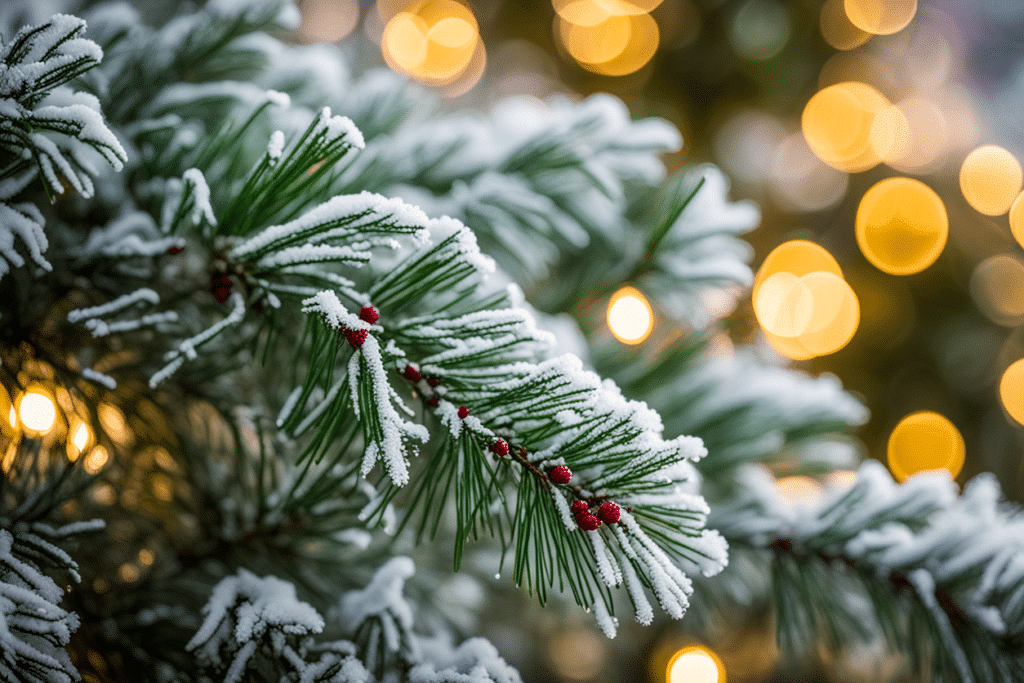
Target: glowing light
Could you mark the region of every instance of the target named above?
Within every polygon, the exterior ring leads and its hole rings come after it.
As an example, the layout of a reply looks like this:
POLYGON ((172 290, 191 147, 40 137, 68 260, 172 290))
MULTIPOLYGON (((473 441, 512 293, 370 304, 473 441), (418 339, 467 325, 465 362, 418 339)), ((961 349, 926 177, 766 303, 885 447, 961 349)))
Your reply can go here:
POLYGON ((334 42, 342 40, 355 28, 359 18, 359 7, 356 0, 303 0, 301 5, 302 21, 299 32, 305 39, 314 42, 334 42))
POLYGON ((606 663, 607 651, 606 641, 592 631, 579 629, 557 634, 550 641, 549 654, 553 667, 561 679, 588 681, 597 676, 606 663))
POLYGON ((647 338, 653 328, 653 312, 647 300, 639 290, 629 286, 625 286, 618 290, 610 299, 607 311, 607 323, 612 333, 620 342, 631 345, 639 344, 647 338))
POLYGON ((1020 359, 1009 366, 1002 376, 999 387, 1000 399, 1007 413, 1020 424, 1024 426, 1024 359, 1020 359))
POLYGON ((721 661, 714 653, 707 649, 699 646, 690 646, 675 653, 669 662, 667 675, 668 683, 726 683, 726 673, 721 661))
POLYGON ((880 270, 893 275, 907 275, 920 272, 935 262, 945 245, 948 234, 948 219, 943 202, 935 192, 919 181, 908 178, 889 178, 874 185, 866 192, 859 205, 855 222, 856 239, 864 256, 880 270))
POLYGON ((118 573, 121 580, 128 583, 136 581, 140 576, 140 572, 138 567, 131 563, 124 563, 119 568, 118 573))
POLYGON ((630 24, 629 41, 623 50, 613 58, 604 62, 596 63, 587 63, 581 62, 581 66, 592 72, 608 76, 623 76, 637 71, 647 64, 657 51, 660 40, 659 29, 656 21, 648 14, 629 16, 630 24))
POLYGON ((109 454, 106 448, 101 445, 97 445, 87 455, 84 460, 83 466, 87 473, 92 474, 97 474, 105 465, 109 458, 109 454))
POLYGON ((0 433, 13 436, 17 428, 17 415, 14 406, 6 389, 0 385, 0 416, 6 416, 7 420, 0 419, 0 433))
POLYGON ((52 396, 46 389, 37 386, 28 388, 19 398, 17 402, 17 413, 21 424, 26 433, 35 436, 44 435, 52 429, 56 421, 56 405, 52 396))
POLYGON ((448 85, 457 80, 469 68, 480 41, 476 19, 469 8, 453 0, 430 0, 393 15, 384 28, 381 38, 381 49, 385 60, 392 69, 432 85, 448 85))
MULTIPOLYGON (((896 106, 907 125, 905 141, 897 139, 892 149, 884 160, 887 164, 900 171, 924 172, 936 169, 944 163, 949 153, 950 141, 949 127, 946 116, 936 103, 920 97, 909 97, 900 101, 896 106)), ((955 130, 966 124, 965 119, 950 119, 956 121, 955 130)), ((897 135, 903 135, 902 122, 897 120, 897 135)))
POLYGON ((801 279, 811 292, 814 301, 812 317, 805 331, 795 339, 806 351, 819 356, 834 353, 846 346, 856 333, 860 320, 860 308, 858 298, 847 282, 840 277, 828 272, 815 272, 804 275, 801 279))
POLYGON ((856 483, 858 476, 857 472, 852 470, 834 470, 826 475, 825 480, 826 488, 844 490, 850 488, 856 483))
POLYGON ((150 483, 154 496, 158 499, 165 502, 170 502, 174 496, 174 490, 173 483, 170 477, 165 474, 157 472, 151 475, 150 483))
POLYGON ((970 289, 973 298, 981 310, 996 323, 1014 327, 1024 321, 1024 264, 1019 258, 1006 254, 1000 254, 988 258, 976 267, 971 276, 970 289))
POLYGON ((754 60, 768 60, 775 56, 784 48, 790 37, 790 20, 785 6, 774 0, 747 0, 736 12, 730 25, 729 38, 734 49, 740 56, 754 60))
POLYGON ((799 276, 785 272, 778 272, 763 281, 753 301, 754 312, 762 328, 771 334, 782 337, 795 337, 804 332, 812 317, 814 301, 812 293, 799 276))
POLYGON ((860 29, 869 33, 879 35, 887 35, 895 33, 908 26, 916 14, 917 6, 917 0, 844 0, 844 7, 850 22, 860 29))
POLYGON ((873 139, 872 132, 876 117, 891 106, 888 100, 876 89, 864 83, 856 82, 844 82, 823 88, 810 99, 804 109, 801 120, 802 131, 811 149, 822 161, 836 169, 849 172, 861 172, 876 165, 882 160, 876 149, 889 150, 895 142, 882 140, 879 136, 887 131, 886 127, 877 128, 873 139))
POLYGON ((1013 237, 1023 249, 1024 247, 1024 193, 1021 193, 1015 200, 1011 206, 1009 213, 1009 223, 1013 237))
POLYGON ((781 478, 776 481, 776 490, 779 496, 792 505, 812 505, 820 500, 824 492, 823 486, 815 480, 803 475, 795 475, 781 478))
POLYGON ((848 175, 825 164, 811 151, 803 135, 798 132, 779 142, 772 157, 771 176, 771 190, 781 204, 796 211, 805 212, 822 210, 837 203, 846 193, 848 186, 848 175))
POLYGON ((144 566, 151 566, 155 559, 154 553, 150 550, 144 548, 139 551, 138 555, 139 563, 144 566))
POLYGON ((964 161, 960 173, 960 184, 964 197, 974 209, 985 215, 996 216, 1007 213, 1011 205, 1021 192, 1024 175, 1020 164, 1015 157, 1006 150, 995 145, 984 145, 971 152, 964 161))
POLYGON ((571 23, 579 23, 587 16, 596 11, 602 12, 607 16, 621 16, 645 14, 650 12, 659 6, 663 0, 552 0, 552 5, 557 14, 571 23))
POLYGON ((86 422, 77 416, 72 419, 72 425, 69 431, 69 438, 66 447, 68 457, 73 463, 91 444, 93 440, 93 435, 91 430, 86 422))
POLYGON ((826 249, 815 243, 804 240, 790 240, 776 247, 764 260, 755 277, 752 288, 752 293, 755 297, 762 282, 773 274, 784 272, 802 276, 812 272, 821 271, 830 272, 842 278, 842 272, 838 263, 835 259, 826 249))
POLYGON ((849 20, 845 10, 843 0, 827 0, 821 7, 819 19, 819 27, 823 38, 832 47, 839 50, 851 50, 861 46, 871 38, 872 34, 857 27, 849 20))
POLYGON ((943 469, 948 470, 955 479, 964 464, 965 445, 961 434, 949 420, 935 412, 921 411, 906 416, 894 428, 888 440, 888 464, 895 478, 901 482, 917 472, 943 469))
POLYGON ((108 403, 102 403, 97 408, 97 415, 104 432, 114 441, 120 445, 129 445, 133 442, 134 437, 121 410, 117 407, 108 403))
POLYGON ((571 56, 584 68, 603 75, 620 76, 635 72, 644 66, 656 52, 660 39, 657 22, 647 14, 643 7, 652 3, 632 3, 619 0, 576 0, 572 2, 554 2, 558 15, 557 30, 562 43, 571 56))

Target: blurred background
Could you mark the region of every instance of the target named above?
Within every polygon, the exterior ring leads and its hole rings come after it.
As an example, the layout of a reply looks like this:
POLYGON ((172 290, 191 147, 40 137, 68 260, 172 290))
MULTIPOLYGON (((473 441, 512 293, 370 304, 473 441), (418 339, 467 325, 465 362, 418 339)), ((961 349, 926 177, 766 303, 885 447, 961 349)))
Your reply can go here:
MULTIPOLYGON (((961 483, 982 470, 996 473, 1010 499, 1024 501, 1024 432, 1015 418, 1022 419, 1024 366, 1005 372, 1024 352, 1024 260, 1018 240, 1024 239, 1024 202, 1020 201, 1024 87, 1024 1, 1000 0, 498 0, 407 2, 403 0, 302 0, 301 41, 342 42, 368 65, 386 64, 442 94, 446 107, 488 110, 494 101, 508 96, 582 98, 597 92, 612 92, 626 103, 634 117, 661 116, 681 129, 685 147, 665 160, 671 171, 706 160, 721 166, 733 180, 732 197, 754 199, 762 209, 762 226, 747 236, 755 251, 755 271, 775 247, 790 240, 810 240, 831 252, 860 304, 859 324, 850 341, 833 353, 811 358, 768 339, 749 295, 716 311, 728 333, 723 343, 751 343, 812 374, 832 372, 870 407, 871 419, 858 434, 869 456, 885 461, 891 433, 905 415, 930 410, 948 419, 967 447, 963 465, 947 464, 961 483), (871 212, 911 211, 909 234, 879 234, 880 241, 919 238, 937 248, 908 264, 887 263, 884 247, 867 256, 855 229, 862 203, 864 230, 872 230, 871 212), (880 180, 911 177, 925 185, 906 183, 864 199, 880 180), (946 228, 925 217, 945 212, 946 228)), ((840 664, 821 659, 784 667, 778 663, 767 615, 700 641, 686 632, 686 621, 648 629, 625 627, 615 642, 604 639, 584 615, 536 607, 511 593, 490 603, 480 629, 530 681, 667 680, 671 659, 677 657, 672 682, 887 680, 886 662, 880 653, 855 654, 840 664)), ((808 482, 794 481, 794 495, 805 495, 808 482)))

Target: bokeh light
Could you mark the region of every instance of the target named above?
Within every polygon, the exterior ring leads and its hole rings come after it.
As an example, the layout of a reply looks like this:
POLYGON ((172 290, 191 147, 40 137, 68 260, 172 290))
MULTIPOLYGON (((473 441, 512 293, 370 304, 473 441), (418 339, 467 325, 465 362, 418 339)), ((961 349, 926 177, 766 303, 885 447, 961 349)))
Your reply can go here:
MULTIPOLYGON (((905 134, 907 138, 895 137, 893 147, 884 159, 888 165, 901 172, 925 173, 937 170, 945 162, 950 150, 950 140, 948 120, 942 109, 933 101, 924 97, 912 96, 899 101, 896 106, 906 124, 905 134)), ((962 121, 958 119, 957 126, 962 125, 962 121)))
POLYGON ((925 184, 915 179, 897 177, 881 181, 870 188, 861 200, 856 216, 855 229, 858 244, 865 257, 877 268, 892 275, 907 275, 919 272, 933 264, 944 248, 948 235, 948 219, 942 199, 925 184))
POLYGON ((117 407, 109 403, 100 403, 97 408, 97 415, 104 432, 116 443, 123 446, 130 445, 134 438, 122 411, 117 407))
POLYGON ((653 311, 646 298, 640 291, 630 286, 626 286, 619 289, 610 299, 607 311, 607 323, 612 333, 620 342, 631 345, 639 344, 647 338, 653 328, 653 311))
POLYGON ((762 61, 770 59, 779 54, 789 40, 791 31, 790 20, 787 8, 777 0, 747 0, 736 11, 729 26, 729 36, 730 42, 737 54, 748 59, 762 61))
POLYGON ((1006 150, 996 145, 984 145, 974 150, 965 158, 960 171, 960 187, 965 198, 974 209, 985 215, 996 216, 1007 213, 1015 199, 1020 195, 1024 178, 1021 166, 1015 157, 1006 150))
POLYGON ((964 464, 965 446, 963 438, 955 426, 945 416, 929 411, 920 411, 904 417, 895 427, 889 437, 887 450, 889 467, 897 481, 902 482, 917 472, 943 469, 948 470, 955 479, 964 464))
POLYGON ((802 276, 812 272, 821 271, 829 272, 842 277, 842 272, 838 263, 832 255, 823 247, 815 243, 805 240, 790 240, 778 246, 770 252, 763 262, 756 275, 752 287, 752 294, 756 295, 761 283, 767 278, 776 273, 784 272, 802 276))
POLYGON ((801 278, 812 294, 814 301, 814 312, 806 330, 795 340, 808 352, 818 356, 832 354, 846 346, 852 339, 858 328, 860 320, 860 308, 858 298, 848 283, 840 277, 828 272, 815 272, 806 275, 801 278))
POLYGON ((871 38, 872 34, 857 27, 849 19, 846 13, 843 0, 826 0, 821 6, 819 18, 819 29, 824 40, 832 47, 839 50, 851 50, 861 46, 871 38))
POLYGON ((986 259, 976 267, 971 276, 970 285, 970 292, 979 309, 997 324, 1015 327, 1024 322, 1024 264, 1019 257, 1007 254, 999 254, 986 259))
POLYGON ((477 21, 470 8, 453 0, 427 0, 391 16, 384 28, 381 38, 381 50, 386 62, 394 70, 431 85, 439 86, 451 84, 466 72, 472 62, 480 41, 477 21))
POLYGON ((700 646, 690 646, 680 650, 673 655, 668 665, 667 678, 669 683, 726 683, 726 672, 719 658, 712 651, 700 646))
POLYGON ((92 445, 94 436, 87 422, 76 416, 72 418, 67 440, 66 449, 69 460, 74 461, 92 445))
POLYGON ((32 436, 44 435, 52 429, 56 421, 57 414, 55 401, 49 391, 39 386, 28 387, 17 400, 17 415, 25 432, 32 436))
POLYGON ((770 334, 782 337, 796 337, 805 331, 812 317, 814 302, 812 293, 799 276, 786 272, 780 272, 772 275, 762 282, 753 300, 754 312, 762 328, 770 334))
POLYGON ((298 32, 306 40, 312 42, 334 42, 339 41, 349 35, 358 23, 360 13, 358 1, 354 0, 303 0, 300 7, 302 19, 298 32))
POLYGON ((814 479, 803 475, 796 475, 779 478, 776 482, 776 490, 779 496, 792 505, 799 505, 812 506, 820 500, 824 492, 824 487, 814 479))
POLYGON ((1022 248, 1024 248, 1024 193, 1021 193, 1014 201, 1009 211, 1009 223, 1013 237, 1022 248))
POLYGON ((1024 426, 1024 359, 1020 359, 1010 365, 1003 374, 999 386, 1000 399, 1004 408, 1009 415, 1020 424, 1024 426))
POLYGON ((84 459, 83 466, 87 473, 92 474, 97 474, 106 464, 109 458, 109 454, 106 448, 101 445, 97 445, 92 449, 84 459))
POLYGON ((841 200, 846 193, 849 182, 849 175, 824 164, 810 149, 803 135, 798 132, 782 140, 776 147, 771 159, 771 190, 777 201, 787 209, 800 212, 818 211, 832 206, 841 200))
POLYGON ((869 33, 879 35, 887 35, 899 32, 913 20, 917 10, 917 0, 844 0, 844 7, 849 20, 858 28, 869 33))
POLYGON ((801 118, 802 131, 811 149, 822 161, 836 169, 848 172, 861 172, 876 165, 897 146, 898 140, 894 137, 898 130, 893 126, 882 126, 876 129, 875 122, 880 113, 890 109, 891 104, 878 90, 864 83, 851 81, 835 84, 822 89, 808 101, 801 118))
POLYGON ((636 72, 649 62, 658 49, 660 38, 658 24, 647 12, 661 3, 647 0, 628 2, 621 0, 574 0, 570 2, 555 0, 553 4, 557 13, 556 30, 561 43, 572 58, 582 67, 595 73, 611 76, 621 76, 636 72))

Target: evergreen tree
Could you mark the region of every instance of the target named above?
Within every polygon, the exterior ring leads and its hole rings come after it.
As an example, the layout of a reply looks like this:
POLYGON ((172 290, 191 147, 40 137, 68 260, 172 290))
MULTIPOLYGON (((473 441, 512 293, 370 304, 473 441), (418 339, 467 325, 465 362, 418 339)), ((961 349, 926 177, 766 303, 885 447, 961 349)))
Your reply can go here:
POLYGON ((616 99, 498 103, 489 115, 443 115, 423 93, 389 71, 356 71, 339 49, 288 44, 297 10, 282 0, 212 0, 201 9, 154 22, 123 3, 97 4, 28 24, 17 11, 0 47, 0 395, 3 479, 0 542, 0 672, 5 680, 514 682, 520 675, 482 638, 452 642, 458 617, 437 592, 453 569, 516 585, 538 602, 576 602, 613 638, 620 619, 690 618, 705 624, 764 599, 774 605, 778 640, 791 653, 885 640, 916 675, 935 681, 1024 681, 1024 523, 989 476, 977 477, 960 492, 948 476, 923 473, 898 486, 876 461, 864 462, 852 487, 835 487, 817 506, 786 505, 763 466, 786 461, 792 471, 823 472, 855 462, 859 449, 844 435, 866 419, 866 409, 830 376, 813 377, 769 364, 752 348, 721 355, 711 343, 724 328, 701 301, 749 286, 751 249, 739 238, 759 220, 754 206, 728 200, 728 182, 714 167, 697 167, 668 180, 657 155, 680 146, 678 132, 661 120, 632 121, 616 99), (627 282, 648 293, 663 323, 649 342, 624 355, 600 323, 607 297, 627 282))

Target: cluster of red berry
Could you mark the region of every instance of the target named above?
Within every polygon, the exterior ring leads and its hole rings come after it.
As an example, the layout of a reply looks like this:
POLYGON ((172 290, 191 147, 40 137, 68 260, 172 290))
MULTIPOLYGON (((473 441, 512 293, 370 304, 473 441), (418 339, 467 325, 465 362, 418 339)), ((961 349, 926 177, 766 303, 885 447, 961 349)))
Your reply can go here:
MULTIPOLYGON (((345 336, 349 343, 353 348, 360 348, 366 340, 368 333, 365 329, 354 329, 343 328, 345 336)), ((366 306, 361 309, 360 315, 360 319, 372 325, 379 319, 379 313, 373 306, 366 306)))
POLYGON ((211 274, 210 289, 218 303, 224 303, 229 297, 233 286, 233 282, 227 274, 222 272, 215 272, 211 274))
POLYGON ((586 501, 578 500, 572 503, 571 508, 578 526, 587 531, 597 530, 602 523, 613 524, 619 521, 621 512, 618 505, 610 501, 606 501, 600 505, 595 516, 590 510, 590 506, 586 501))

